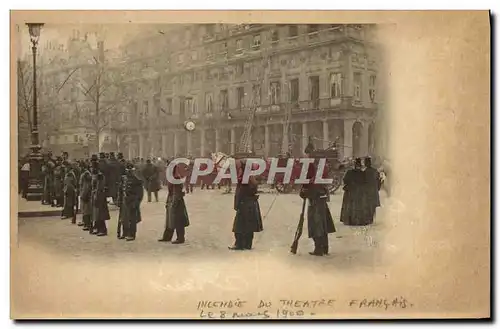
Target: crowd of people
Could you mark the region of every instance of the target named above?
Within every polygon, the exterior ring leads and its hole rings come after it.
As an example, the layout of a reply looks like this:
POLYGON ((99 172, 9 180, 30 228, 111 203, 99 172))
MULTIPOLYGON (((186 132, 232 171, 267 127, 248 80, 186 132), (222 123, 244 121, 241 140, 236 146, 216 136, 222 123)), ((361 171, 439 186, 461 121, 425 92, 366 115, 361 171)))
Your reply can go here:
MULTIPOLYGON (((63 207, 61 219, 71 219, 71 223, 80 225, 83 230, 98 236, 108 236, 107 220, 111 219, 108 204, 119 207, 118 217, 117 238, 129 241, 135 240, 137 232, 137 225, 142 220, 141 205, 146 191, 147 202, 159 202, 158 193, 162 186, 166 186, 167 194, 164 232, 158 241, 179 244, 185 243, 186 228, 191 224, 184 199, 185 194, 194 191, 189 181, 193 165, 176 164, 173 169, 173 177, 178 178, 186 177, 185 183, 172 183, 167 181, 165 171, 169 161, 162 158, 125 160, 122 153, 106 153, 94 154, 90 158, 70 161, 68 153, 64 152, 56 158, 49 152, 44 157, 42 169, 43 179, 43 191, 42 204, 54 207, 63 207), (78 212, 81 212, 81 222, 76 221, 78 212)), ((355 159, 353 168, 348 170, 344 178, 344 193, 341 212, 341 222, 345 225, 368 225, 373 223, 376 208, 380 205, 379 192, 381 185, 381 177, 379 171, 371 167, 371 158, 355 159)), ((247 161, 242 158, 236 160, 238 182, 236 188, 233 207, 236 213, 234 218, 233 229, 235 241, 229 248, 233 250, 245 250, 252 249, 254 234, 263 230, 263 223, 259 204, 258 183, 254 176, 246 184, 242 181, 247 161)), ((318 256, 328 255, 328 234, 336 232, 334 223, 328 206, 329 194, 328 188, 323 184, 316 184, 314 179, 320 157, 315 156, 314 150, 306 150, 309 156, 317 160, 308 167, 307 176, 311 183, 302 185, 299 197, 308 200, 307 218, 309 238, 313 239, 316 248, 310 254, 318 256)), ((20 164, 20 190, 24 197, 27 189, 26 176, 26 160, 20 164)), ((214 188, 213 184, 202 181, 201 186, 214 188)))

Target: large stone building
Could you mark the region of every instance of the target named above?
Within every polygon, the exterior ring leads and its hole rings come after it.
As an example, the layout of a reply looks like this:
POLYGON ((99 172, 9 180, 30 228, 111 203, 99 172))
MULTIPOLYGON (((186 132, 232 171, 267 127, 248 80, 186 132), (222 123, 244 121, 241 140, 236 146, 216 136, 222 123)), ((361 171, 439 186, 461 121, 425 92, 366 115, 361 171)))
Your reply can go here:
POLYGON ((246 119, 253 108, 257 107, 250 145, 256 153, 266 156, 274 156, 289 146, 295 156, 301 156, 309 136, 313 137, 316 147, 325 147, 337 138, 341 147, 341 154, 346 157, 367 155, 374 152, 377 109, 377 75, 380 59, 378 49, 371 41, 375 26, 369 25, 259 25, 198 24, 185 25, 151 26, 122 47, 124 76, 131 77, 121 86, 133 101, 123 107, 123 116, 115 130, 121 151, 132 157, 191 155, 198 156, 217 151, 232 153, 238 150, 246 119), (187 120, 195 121, 196 129, 191 132, 184 130, 183 123, 187 120))

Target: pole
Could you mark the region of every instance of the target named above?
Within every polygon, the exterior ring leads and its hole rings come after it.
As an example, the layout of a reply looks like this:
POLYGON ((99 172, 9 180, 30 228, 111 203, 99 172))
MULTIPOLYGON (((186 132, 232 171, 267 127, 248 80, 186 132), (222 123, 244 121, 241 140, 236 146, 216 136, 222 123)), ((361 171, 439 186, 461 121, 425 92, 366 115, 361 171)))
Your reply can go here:
POLYGON ((37 97, 37 81, 36 76, 37 78, 36 71, 36 52, 37 54, 36 44, 33 44, 32 48, 33 56, 33 115, 32 138, 32 143, 34 148, 35 146, 38 150, 39 148, 39 138, 38 128, 37 97))

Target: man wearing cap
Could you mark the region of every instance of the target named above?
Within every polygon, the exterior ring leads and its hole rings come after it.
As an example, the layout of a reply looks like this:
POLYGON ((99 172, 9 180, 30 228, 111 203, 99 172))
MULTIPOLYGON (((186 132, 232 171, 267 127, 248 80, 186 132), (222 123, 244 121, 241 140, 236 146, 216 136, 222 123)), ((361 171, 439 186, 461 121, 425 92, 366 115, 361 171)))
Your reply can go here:
POLYGON ((125 239, 128 241, 132 241, 136 239, 137 225, 141 220, 140 205, 142 201, 144 192, 142 182, 135 174, 135 169, 133 163, 127 163, 125 172, 122 176, 122 180, 120 188, 119 204, 120 208, 119 215, 119 225, 117 235, 119 239, 125 239), (122 228, 124 232, 120 232, 122 228))
POLYGON ((94 162, 93 165, 92 190, 92 214, 93 228, 90 233, 99 236, 106 236, 107 232, 106 221, 110 219, 109 211, 108 209, 106 197, 105 178, 104 174, 99 170, 99 163, 94 162))
POLYGON ((308 156, 315 159, 314 163, 309 164, 306 178, 310 181, 302 186, 300 193, 300 198, 307 199, 309 204, 307 210, 308 233, 309 237, 313 239, 314 243, 314 251, 309 254, 316 256, 328 255, 329 249, 328 234, 336 232, 333 220, 327 203, 328 195, 327 185, 323 184, 317 184, 315 181, 319 159, 321 159, 321 155, 317 154, 309 149, 305 151, 308 156))
MULTIPOLYGON (((163 242, 169 242, 172 240, 174 232, 177 234, 177 239, 171 243, 176 244, 183 244, 185 241, 185 228, 190 225, 189 218, 184 200, 183 183, 181 182, 167 182, 167 188, 168 192, 166 204, 166 218, 165 229, 162 238, 157 241, 163 242)), ((181 178, 179 166, 183 164, 178 164, 174 166, 172 174, 174 178, 179 179, 181 178)))
POLYGON ((259 196, 257 195, 258 185, 254 176, 249 177, 249 181, 246 183, 243 182, 243 177, 246 165, 246 159, 241 159, 236 162, 238 173, 238 181, 234 198, 234 209, 236 213, 233 224, 233 231, 235 238, 234 246, 227 247, 231 250, 251 250, 253 243, 254 233, 263 231, 263 226, 259 203, 258 200, 259 196))
POLYGON ((80 195, 81 207, 83 230, 86 231, 90 231, 92 226, 92 205, 91 201, 92 187, 92 177, 88 163, 82 163, 82 172, 80 176, 80 180, 79 184, 80 188, 80 195))
POLYGON ((354 162, 354 168, 347 171, 343 179, 344 186, 343 187, 344 192, 340 220, 344 225, 353 226, 363 226, 369 224, 369 217, 370 213, 368 205, 366 203, 365 191, 366 185, 366 180, 365 173, 361 170, 362 163, 360 158, 356 158, 354 162))

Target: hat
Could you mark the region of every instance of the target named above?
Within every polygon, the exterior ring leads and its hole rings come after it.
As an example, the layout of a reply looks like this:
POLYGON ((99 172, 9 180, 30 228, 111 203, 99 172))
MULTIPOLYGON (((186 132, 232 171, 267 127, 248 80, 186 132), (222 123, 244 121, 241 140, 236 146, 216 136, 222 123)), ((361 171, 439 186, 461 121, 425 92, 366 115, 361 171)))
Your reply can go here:
POLYGON ((109 153, 110 157, 114 157, 115 156, 115 152, 111 152, 109 153))
POLYGON ((355 166, 357 166, 361 167, 362 164, 361 159, 362 158, 356 158, 354 162, 355 166))
POLYGON ((122 159, 123 157, 123 153, 119 152, 117 155, 118 160, 119 159, 122 159))
POLYGON ((102 158, 100 159, 105 158, 105 153, 104 152, 100 152, 99 155, 99 157, 102 158))
POLYGON ((97 154, 93 154, 91 157, 91 161, 97 161, 98 159, 98 158, 97 154))
POLYGON ((126 162, 125 167, 125 168, 129 170, 134 168, 134 164, 130 162, 126 162))

